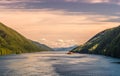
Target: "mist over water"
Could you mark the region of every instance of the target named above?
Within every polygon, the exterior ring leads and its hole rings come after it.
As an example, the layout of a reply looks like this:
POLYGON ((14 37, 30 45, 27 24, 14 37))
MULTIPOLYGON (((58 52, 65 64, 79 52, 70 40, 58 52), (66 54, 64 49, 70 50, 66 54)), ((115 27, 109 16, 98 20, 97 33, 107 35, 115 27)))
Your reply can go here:
POLYGON ((0 76, 120 76, 120 69, 119 71, 120 66, 119 61, 120 63, 120 59, 110 58, 112 57, 101 56, 85 54, 76 54, 68 55, 67 56, 66 51, 52 51, 48 52, 33 53, 27 54, 29 53, 18 55, 0 56, 0 76))

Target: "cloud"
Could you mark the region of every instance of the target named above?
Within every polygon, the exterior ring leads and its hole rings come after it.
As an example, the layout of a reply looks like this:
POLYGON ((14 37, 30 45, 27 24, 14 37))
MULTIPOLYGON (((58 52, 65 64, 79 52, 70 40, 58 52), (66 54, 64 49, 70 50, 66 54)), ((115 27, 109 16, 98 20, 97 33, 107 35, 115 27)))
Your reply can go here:
POLYGON ((90 3, 110 3, 110 1, 108 0, 91 0, 90 3))
POLYGON ((82 3, 93 3, 91 4, 101 3, 114 4, 120 5, 118 4, 120 4, 120 0, 64 0, 67 2, 74 2, 79 3, 77 2, 82 3))
POLYGON ((104 21, 107 22, 118 22, 119 24, 120 20, 120 17, 116 18, 112 18, 104 21))
POLYGON ((62 0, 58 1, 54 0, 0 0, 0 3, 11 3, 24 2, 33 2, 31 3, 38 2, 42 2, 40 3, 44 2, 46 3, 49 2, 65 2, 63 3, 68 2, 74 2, 87 3, 119 3, 120 1, 120 0, 62 0))
POLYGON ((71 13, 72 15, 74 11, 74 15, 76 13, 84 12, 82 13, 89 13, 102 15, 115 16, 120 16, 120 15, 119 15, 115 13, 119 13, 120 12, 119 7, 120 9, 120 5, 117 4, 120 4, 120 0, 56 0, 58 1, 54 0, 4 0, 0 1, 0 9, 4 9, 8 10, 9 9, 22 10, 26 11, 33 10, 33 11, 42 10, 46 9, 55 11, 56 10, 63 10, 69 12, 73 12, 71 13))
POLYGON ((8 8, 6 9, 1 9, 0 12, 0 21, 6 24, 10 27, 16 30, 22 34, 26 37, 30 39, 38 41, 43 42, 50 45, 51 46, 58 46, 67 44, 68 45, 75 44, 75 42, 78 42, 78 44, 81 44, 85 42, 94 35, 99 32, 107 28, 110 28, 120 24, 119 19, 120 15, 119 12, 120 12, 119 8, 120 6, 119 6, 115 4, 97 3, 90 3, 80 2, 82 3, 76 2, 66 2, 62 0, 57 1, 55 0, 51 2, 46 0, 37 3, 37 0, 36 1, 32 0, 35 2, 27 2, 29 3, 20 2, 10 3, 8 1, 6 5, 5 3, 0 3, 0 8, 8 8), (57 42, 56 42, 58 39, 62 39, 57 42))
POLYGON ((79 2, 79 0, 64 0, 67 2, 79 2))
POLYGON ((51 47, 55 47, 53 48, 58 47, 68 47, 79 44, 74 40, 64 39, 57 39, 53 40, 42 38, 42 40, 41 38, 39 42, 45 44, 46 44, 51 47))
POLYGON ((115 14, 120 12, 119 7, 120 9, 120 0, 56 0, 58 1, 54 0, 1 0, 0 3, 0 9, 8 10, 12 9, 19 10, 30 11, 30 10, 34 11, 43 10, 45 9, 53 11, 58 10, 63 10, 69 12, 69 14, 78 14, 82 12, 84 13, 91 14, 89 13, 94 14, 101 15, 116 16, 120 16, 119 14, 115 14))
POLYGON ((59 39, 56 41, 56 45, 54 46, 59 47, 67 47, 79 44, 74 40, 68 40, 70 39, 67 40, 59 39))
POLYGON ((111 1, 109 0, 64 0, 67 2, 77 2, 90 3, 109 3, 111 1))
POLYGON ((44 38, 43 38, 39 41, 48 41, 44 38))
POLYGON ((60 39, 58 39, 57 42, 65 43, 64 42, 64 40, 60 39))

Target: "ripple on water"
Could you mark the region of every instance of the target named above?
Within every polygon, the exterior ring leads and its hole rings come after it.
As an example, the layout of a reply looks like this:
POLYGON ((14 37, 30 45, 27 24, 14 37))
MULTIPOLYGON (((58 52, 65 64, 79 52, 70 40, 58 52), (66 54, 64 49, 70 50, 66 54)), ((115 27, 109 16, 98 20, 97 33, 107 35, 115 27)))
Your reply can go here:
MULTIPOLYGON (((34 55, 26 55, 27 58, 23 59, 23 62, 22 60, 18 61, 20 60, 16 60, 19 62, 14 62, 7 67, 9 67, 9 71, 8 69, 4 74, 4 76, 57 76, 57 74, 54 70, 54 68, 53 68, 51 63, 47 62, 49 63, 46 62, 49 57, 48 58, 38 57, 38 54, 34 55)), ((12 58, 12 61, 17 59, 12 58)))
POLYGON ((16 56, 17 55, 11 56, 4 56, 4 57, 0 59, 0 76, 33 76, 120 76, 120 69, 119 71, 120 65, 112 63, 110 62, 119 62, 119 61, 114 59, 100 56, 93 55, 81 54, 76 54, 68 55, 64 53, 60 52, 60 55, 59 52, 53 53, 48 52, 46 53, 38 53, 24 54, 16 56))

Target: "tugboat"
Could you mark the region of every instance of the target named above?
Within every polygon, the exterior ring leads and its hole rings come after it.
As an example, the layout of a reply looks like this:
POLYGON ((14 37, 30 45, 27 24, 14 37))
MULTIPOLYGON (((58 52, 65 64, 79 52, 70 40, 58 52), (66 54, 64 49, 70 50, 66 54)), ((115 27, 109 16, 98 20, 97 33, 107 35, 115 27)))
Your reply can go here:
POLYGON ((73 54, 73 52, 69 52, 66 54, 73 54))

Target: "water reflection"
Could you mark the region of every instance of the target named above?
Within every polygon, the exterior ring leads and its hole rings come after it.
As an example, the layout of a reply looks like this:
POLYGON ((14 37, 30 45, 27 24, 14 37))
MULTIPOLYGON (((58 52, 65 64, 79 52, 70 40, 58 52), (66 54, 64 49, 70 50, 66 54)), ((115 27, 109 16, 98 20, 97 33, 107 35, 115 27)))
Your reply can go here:
POLYGON ((42 52, 38 53, 24 54, 19 55, 3 56, 0 57, 0 76, 120 76, 119 71, 120 73, 119 67, 120 69, 120 65, 112 62, 120 62, 120 59, 116 59, 108 57, 102 56, 91 55, 83 54, 78 54, 66 55, 64 51, 60 52, 55 52, 50 51, 52 52, 42 52))

